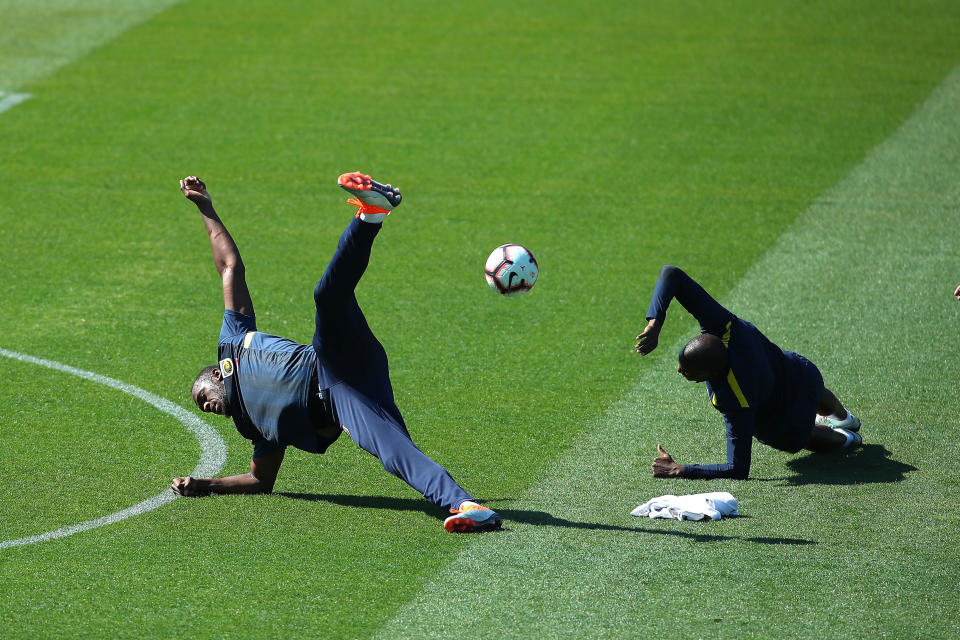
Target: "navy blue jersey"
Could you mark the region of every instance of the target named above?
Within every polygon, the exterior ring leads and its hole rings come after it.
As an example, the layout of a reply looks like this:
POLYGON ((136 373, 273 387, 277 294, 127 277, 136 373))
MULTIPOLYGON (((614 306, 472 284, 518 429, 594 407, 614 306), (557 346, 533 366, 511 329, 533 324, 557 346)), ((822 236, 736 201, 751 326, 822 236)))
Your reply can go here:
POLYGON ((219 363, 232 416, 239 432, 254 443, 254 459, 291 445, 310 453, 323 453, 332 441, 318 436, 318 428, 328 425, 318 424, 316 415, 311 413, 311 395, 318 392, 316 380, 317 357, 313 348, 285 338, 256 331, 255 317, 226 309, 219 338, 219 363))
POLYGON ((719 337, 727 348, 730 367, 724 376, 705 382, 711 404, 723 414, 727 431, 727 463, 716 465, 685 465, 685 477, 728 477, 747 478, 749 472, 753 437, 778 449, 796 451, 803 447, 813 428, 813 414, 806 415, 813 399, 813 412, 822 387, 822 379, 814 366, 800 355, 783 350, 764 336, 754 325, 739 318, 716 301, 696 282, 678 267, 666 266, 662 269, 647 312, 647 319, 655 318, 662 323, 671 300, 676 299, 699 322, 702 333, 709 333, 719 337))

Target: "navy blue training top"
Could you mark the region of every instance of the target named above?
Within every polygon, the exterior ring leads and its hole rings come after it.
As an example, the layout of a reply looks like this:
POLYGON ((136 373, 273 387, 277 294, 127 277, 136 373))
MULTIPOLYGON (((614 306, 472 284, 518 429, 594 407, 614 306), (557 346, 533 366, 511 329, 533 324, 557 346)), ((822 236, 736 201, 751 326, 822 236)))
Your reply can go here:
POLYGON ((313 348, 285 338, 256 331, 255 317, 227 309, 224 314, 218 345, 219 363, 233 420, 239 433, 254 443, 254 459, 290 446, 312 453, 323 453, 333 441, 318 434, 318 428, 327 425, 317 424, 317 418, 310 413, 310 396, 317 393, 316 377, 317 357, 313 348))
POLYGON ((729 367, 726 376, 705 382, 711 404, 723 414, 726 425, 727 449, 727 463, 711 465, 685 464, 684 477, 697 478, 730 477, 744 479, 749 475, 753 435, 764 441, 768 431, 776 428, 775 424, 757 420, 757 413, 782 409, 792 400, 793 394, 789 385, 802 377, 800 369, 805 360, 797 354, 783 350, 763 335, 754 325, 739 318, 721 305, 681 269, 669 265, 662 268, 647 313, 647 319, 655 318, 662 323, 669 305, 674 298, 699 322, 702 333, 709 333, 720 338, 728 349, 729 367))

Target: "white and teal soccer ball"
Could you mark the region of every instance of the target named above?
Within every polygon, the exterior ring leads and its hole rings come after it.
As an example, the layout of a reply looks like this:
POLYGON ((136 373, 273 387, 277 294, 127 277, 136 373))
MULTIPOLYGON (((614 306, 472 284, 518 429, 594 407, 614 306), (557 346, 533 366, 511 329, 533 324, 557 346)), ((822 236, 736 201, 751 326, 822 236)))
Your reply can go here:
POLYGON ((496 248, 486 260, 484 272, 488 285, 500 294, 509 296, 521 294, 530 290, 536 282, 539 271, 538 263, 530 251, 521 245, 513 244, 505 244, 496 248))

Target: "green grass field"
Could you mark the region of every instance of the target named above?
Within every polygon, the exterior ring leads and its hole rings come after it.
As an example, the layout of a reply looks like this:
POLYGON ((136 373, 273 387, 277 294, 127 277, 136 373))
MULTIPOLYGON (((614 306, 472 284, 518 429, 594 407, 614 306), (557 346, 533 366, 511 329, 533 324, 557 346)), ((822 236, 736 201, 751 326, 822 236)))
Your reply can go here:
MULTIPOLYGON (((955 638, 960 627, 958 355, 959 270, 954 243, 960 223, 960 4, 946 1, 650 2, 328 3, 0 0, 0 92, 31 96, 0 114, 0 349, 62 363, 135 386, 199 415, 188 394, 195 371, 214 360, 223 301, 202 222, 177 189, 179 177, 201 175, 242 251, 261 329, 307 342, 313 331, 311 291, 351 214, 335 176, 357 168, 401 187, 405 203, 387 222, 357 296, 390 355, 396 398, 417 444, 505 518, 504 532, 456 537, 441 530, 441 513, 344 437, 322 457, 289 450, 273 495, 177 499, 134 517, 55 540, 5 547, 6 542, 105 517, 162 493, 174 476, 189 474, 203 454, 197 437, 174 416, 119 390, 23 360, 0 356, 0 629, 10 638, 420 638, 424 637, 955 638), (837 455, 788 455, 755 445, 751 481, 663 481, 649 477, 658 442, 682 462, 720 462, 725 454, 721 417, 675 371, 676 350, 697 328, 678 305, 671 313, 658 351, 642 359, 631 350, 661 264, 679 264, 732 310, 819 365, 827 384, 864 421, 865 448, 837 455), (629 510, 657 494, 728 490, 740 500, 742 517, 713 523, 637 520, 629 510), (529 245, 543 269, 535 290, 520 299, 499 298, 482 281, 487 252, 506 241, 529 245)), ((251 449, 227 419, 204 415, 226 443, 225 475, 246 471, 251 449)))

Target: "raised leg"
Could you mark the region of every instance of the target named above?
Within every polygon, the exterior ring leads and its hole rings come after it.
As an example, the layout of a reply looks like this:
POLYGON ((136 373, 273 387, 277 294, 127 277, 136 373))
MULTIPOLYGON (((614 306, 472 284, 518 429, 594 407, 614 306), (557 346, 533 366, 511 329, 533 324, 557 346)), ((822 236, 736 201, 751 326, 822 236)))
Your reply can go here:
POLYGON ((316 315, 313 345, 320 361, 321 386, 329 387, 343 380, 381 402, 392 403, 393 397, 386 352, 371 330, 356 299, 355 289, 368 265, 373 242, 383 225, 363 222, 354 218, 342 234, 335 253, 314 291, 316 315))

